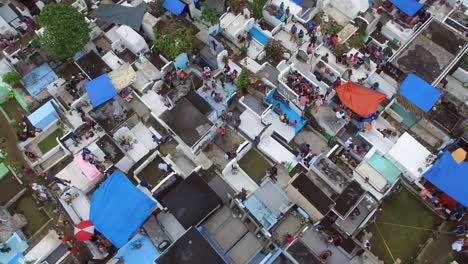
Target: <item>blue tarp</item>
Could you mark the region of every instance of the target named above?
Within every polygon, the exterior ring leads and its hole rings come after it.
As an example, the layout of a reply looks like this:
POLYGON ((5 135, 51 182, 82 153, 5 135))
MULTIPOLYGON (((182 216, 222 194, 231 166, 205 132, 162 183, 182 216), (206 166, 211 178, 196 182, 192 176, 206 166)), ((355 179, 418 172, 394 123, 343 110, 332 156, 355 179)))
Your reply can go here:
POLYGON ((148 237, 141 234, 138 234, 134 237, 126 244, 121 248, 120 248, 114 258, 123 258, 126 264, 153 264, 156 259, 160 256, 160 253, 148 237))
POLYGON ((415 15, 424 5, 425 4, 420 3, 415 0, 390 0, 390 2, 394 4, 397 8, 404 12, 406 15, 411 16, 415 15))
POLYGON ((53 123, 57 120, 59 119, 58 113, 56 111, 54 105, 56 102, 52 99, 45 104, 43 105, 27 117, 33 126, 41 130, 43 130, 53 123))
POLYGON ((164 4, 163 2, 163 7, 167 10, 171 12, 173 14, 177 16, 181 14, 183 11, 185 7, 185 4, 182 2, 178 0, 165 0, 164 4))
POLYGON ((174 62, 176 67, 179 69, 185 70, 188 67, 189 63, 189 59, 186 53, 182 53, 177 57, 176 58, 174 62))
POLYGON ((435 186, 460 203, 466 207, 468 207, 468 193, 466 189, 468 185, 468 162, 464 161, 458 163, 453 159, 452 154, 448 151, 446 151, 423 176, 435 186))
POLYGON ((30 94, 30 95, 35 96, 39 94, 43 90, 50 84, 54 81, 58 79, 58 78, 54 71, 50 67, 47 63, 45 63, 38 67, 37 67, 25 75, 22 79, 24 83, 26 88, 30 94))
POLYGON ((96 229, 100 232, 118 248, 124 246, 133 233, 137 231, 151 213, 156 204, 156 202, 134 186, 121 171, 115 171, 97 190, 93 195, 91 201, 90 219, 96 229))
POLYGON ((422 79, 417 76, 413 74, 409 74, 400 86, 400 94, 416 106, 425 112, 430 111, 437 101, 441 95, 441 92, 436 88, 432 86, 422 79))
POLYGON ((93 106, 95 108, 113 98, 117 93, 107 73, 85 83, 84 85, 93 106))

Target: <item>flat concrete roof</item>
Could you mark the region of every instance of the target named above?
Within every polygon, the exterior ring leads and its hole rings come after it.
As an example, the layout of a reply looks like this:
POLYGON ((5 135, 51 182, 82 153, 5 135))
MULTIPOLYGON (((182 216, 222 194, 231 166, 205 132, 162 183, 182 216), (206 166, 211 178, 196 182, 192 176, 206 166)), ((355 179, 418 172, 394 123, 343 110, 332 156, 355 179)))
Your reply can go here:
POLYGON ((77 60, 76 62, 84 71, 91 79, 98 77, 103 74, 106 73, 110 72, 112 69, 102 60, 100 56, 95 53, 94 51, 90 51, 77 60))
POLYGON ((306 199, 321 213, 325 215, 330 211, 334 204, 334 201, 329 197, 317 186, 304 174, 300 174, 292 183, 292 186, 296 188, 301 194, 306 199))
POLYGON ((196 173, 192 173, 189 177, 172 187, 170 189, 160 200, 163 205, 169 209, 169 211, 173 214, 183 227, 187 229, 198 224, 200 222, 214 210, 223 203, 220 198, 202 178, 196 173))
POLYGON ((360 185, 360 184, 355 181, 352 181, 344 190, 340 195, 335 201, 336 204, 334 208, 334 211, 343 217, 346 217, 350 212, 357 204, 360 199, 361 199, 365 192, 360 185))
MULTIPOLYGON (((440 75, 450 62, 452 62, 456 55, 468 41, 461 35, 442 23, 436 20, 432 20, 428 26, 420 32, 418 36, 392 60, 391 64, 400 70, 405 74, 413 73, 426 81, 426 82, 431 83, 440 75)), ((400 82, 403 80, 396 80, 400 82)))
POLYGON ((176 241, 156 260, 156 264, 224 264, 226 263, 224 261, 205 239, 198 230, 192 227, 181 237, 176 241))
POLYGON ((188 146, 193 146, 212 126, 206 115, 211 109, 207 102, 203 102, 204 99, 195 94, 196 95, 191 94, 179 100, 174 108, 161 114, 161 118, 188 146))

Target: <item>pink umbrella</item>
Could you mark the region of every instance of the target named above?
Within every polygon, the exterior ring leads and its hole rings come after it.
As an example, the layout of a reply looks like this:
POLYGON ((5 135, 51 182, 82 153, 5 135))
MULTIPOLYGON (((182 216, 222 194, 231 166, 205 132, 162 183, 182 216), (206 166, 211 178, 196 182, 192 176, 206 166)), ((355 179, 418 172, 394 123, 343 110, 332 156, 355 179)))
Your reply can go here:
POLYGON ((93 236, 94 232, 94 226, 92 222, 88 220, 85 220, 76 225, 75 224, 74 232, 75 236, 78 241, 86 241, 90 239, 93 236))

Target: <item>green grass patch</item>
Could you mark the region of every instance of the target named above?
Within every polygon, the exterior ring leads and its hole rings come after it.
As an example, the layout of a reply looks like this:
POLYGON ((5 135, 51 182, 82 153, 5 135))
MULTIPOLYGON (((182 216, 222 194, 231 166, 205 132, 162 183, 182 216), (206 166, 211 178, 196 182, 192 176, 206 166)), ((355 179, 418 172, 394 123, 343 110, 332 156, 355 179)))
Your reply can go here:
POLYGON ((38 230, 48 222, 50 218, 47 215, 43 210, 38 207, 41 205, 38 205, 33 197, 29 195, 23 195, 20 199, 13 204, 9 209, 12 214, 16 213, 23 214, 26 218, 28 222, 26 226, 23 229, 24 234, 29 238, 33 236, 38 230))
POLYGON ((371 246, 371 251, 386 263, 393 263, 398 258, 402 260, 402 263, 413 263, 421 247, 427 240, 432 235, 433 231, 437 229, 436 222, 438 216, 423 204, 415 195, 411 193, 405 188, 401 188, 398 191, 392 194, 386 199, 382 205, 382 209, 378 214, 375 222, 369 224, 367 231, 372 233, 371 246), (390 223, 395 225, 383 224, 385 223, 390 223))
POLYGON ((258 184, 260 184, 262 179, 266 174, 266 172, 271 166, 265 158, 254 149, 250 149, 245 155, 245 156, 241 158, 239 162, 239 166, 258 184))
POLYGON ((64 132, 62 129, 59 128, 57 129, 45 138, 40 142, 39 141, 38 146, 42 153, 45 154, 56 146, 58 145, 58 143, 56 139, 58 136, 58 138, 62 137, 64 132))
POLYGON ((26 113, 26 112, 17 101, 18 100, 12 99, 8 99, 4 104, 3 102, 2 107, 8 116, 8 120, 9 119, 15 122, 19 122, 23 119, 22 115, 26 113))

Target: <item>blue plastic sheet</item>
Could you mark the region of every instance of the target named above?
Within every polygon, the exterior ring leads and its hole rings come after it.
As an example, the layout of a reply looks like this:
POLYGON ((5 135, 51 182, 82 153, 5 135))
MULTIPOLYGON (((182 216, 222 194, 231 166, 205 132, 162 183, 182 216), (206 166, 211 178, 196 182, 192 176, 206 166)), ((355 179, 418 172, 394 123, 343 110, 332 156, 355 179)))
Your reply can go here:
POLYGON ((95 108, 113 98, 117 93, 107 73, 85 83, 84 85, 93 106, 95 108))
POLYGON ((178 0, 165 0, 164 4, 163 2, 163 7, 167 10, 171 12, 173 14, 177 16, 181 14, 183 11, 185 7, 185 4, 182 2, 178 0))
POLYGON ((441 95, 441 92, 436 88, 432 86, 422 79, 417 76, 413 74, 409 74, 400 86, 400 94, 416 106, 425 112, 430 111, 437 101, 441 95))
POLYGON ((415 15, 424 5, 425 4, 420 3, 415 0, 390 0, 391 4, 392 3, 399 9, 406 14, 406 15, 411 16, 415 15))
POLYGON ((468 192, 465 190, 468 185, 468 162, 464 161, 458 163, 453 159, 452 154, 447 150, 423 176, 435 186, 460 203, 466 207, 468 207, 468 192))
POLYGON ((131 236, 138 230, 151 213, 156 204, 156 202, 134 186, 121 171, 115 171, 96 191, 92 196, 91 203, 90 219, 96 229, 100 232, 117 247, 120 248, 126 244, 131 236))

